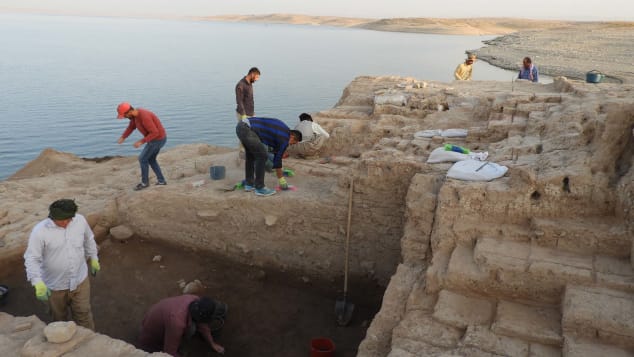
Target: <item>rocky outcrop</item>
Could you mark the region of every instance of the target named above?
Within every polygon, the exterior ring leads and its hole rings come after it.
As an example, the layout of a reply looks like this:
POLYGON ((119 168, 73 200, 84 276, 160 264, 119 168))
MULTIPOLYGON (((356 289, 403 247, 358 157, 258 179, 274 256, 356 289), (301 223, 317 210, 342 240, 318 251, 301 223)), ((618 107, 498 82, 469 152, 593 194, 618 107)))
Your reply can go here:
POLYGON ((147 353, 137 349, 133 346, 120 340, 113 339, 101 334, 95 333, 88 329, 77 326, 72 322, 62 322, 52 323, 47 326, 35 316, 25 317, 14 317, 0 311, 0 355, 5 356, 40 357, 57 357, 102 356, 117 357, 170 356, 163 353, 147 353))

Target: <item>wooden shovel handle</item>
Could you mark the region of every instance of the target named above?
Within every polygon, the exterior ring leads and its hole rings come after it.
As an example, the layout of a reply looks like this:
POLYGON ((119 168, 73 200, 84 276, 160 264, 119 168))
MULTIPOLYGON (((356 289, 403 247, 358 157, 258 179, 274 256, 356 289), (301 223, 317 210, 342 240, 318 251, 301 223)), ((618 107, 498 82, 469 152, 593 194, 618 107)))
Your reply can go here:
POLYGON ((354 181, 352 177, 350 180, 349 198, 348 207, 348 213, 346 235, 345 251, 344 274, 344 297, 347 293, 348 279, 349 244, 350 238, 351 217, 352 209, 352 202, 354 181))

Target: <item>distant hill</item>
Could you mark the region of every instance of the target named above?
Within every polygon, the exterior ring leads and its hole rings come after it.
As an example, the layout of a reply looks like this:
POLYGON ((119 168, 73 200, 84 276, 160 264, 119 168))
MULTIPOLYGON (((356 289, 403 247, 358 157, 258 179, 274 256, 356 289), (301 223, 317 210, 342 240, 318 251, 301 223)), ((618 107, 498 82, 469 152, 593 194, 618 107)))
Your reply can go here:
POLYGON ((198 17, 194 19, 199 20, 233 22, 278 23, 304 25, 313 25, 347 27, 353 27, 381 31, 466 35, 498 35, 511 33, 523 30, 550 29, 570 26, 575 22, 551 20, 538 20, 507 18, 462 18, 458 19, 436 18, 404 18, 382 19, 356 18, 325 16, 315 16, 288 14, 270 14, 268 15, 229 15, 198 17))

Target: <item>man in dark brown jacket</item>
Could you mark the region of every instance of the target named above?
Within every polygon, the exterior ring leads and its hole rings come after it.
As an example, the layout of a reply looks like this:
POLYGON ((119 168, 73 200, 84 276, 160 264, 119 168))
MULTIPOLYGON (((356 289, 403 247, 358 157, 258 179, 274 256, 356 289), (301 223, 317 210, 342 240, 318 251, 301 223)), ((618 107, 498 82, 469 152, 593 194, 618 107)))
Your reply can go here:
POLYGON ((235 89, 237 106, 236 111, 237 120, 239 121, 248 117, 252 117, 255 115, 254 110, 253 83, 257 81, 260 76, 260 72, 258 68, 252 66, 247 75, 238 82, 235 89))

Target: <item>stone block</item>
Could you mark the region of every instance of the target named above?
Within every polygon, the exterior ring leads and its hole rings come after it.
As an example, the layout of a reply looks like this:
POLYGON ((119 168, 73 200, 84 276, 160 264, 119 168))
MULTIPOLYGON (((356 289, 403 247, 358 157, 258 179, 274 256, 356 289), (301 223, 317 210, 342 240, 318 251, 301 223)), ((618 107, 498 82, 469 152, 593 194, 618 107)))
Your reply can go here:
POLYGON ((528 266, 528 259, 530 252, 530 245, 524 243, 498 240, 489 238, 480 238, 474 249, 474 259, 480 266, 490 270, 499 269, 504 270, 525 271, 528 266))
POLYGON ((120 226, 112 227, 109 231, 112 237, 117 240, 126 240, 132 237, 134 234, 133 230, 128 227, 124 225, 118 225, 120 226))
POLYGON ((81 327, 77 327, 77 330, 72 339, 66 342, 57 344, 47 342, 44 333, 38 334, 30 339, 25 343, 20 356, 23 357, 56 357, 61 356, 73 350, 88 339, 93 337, 95 333, 88 329, 81 327))
POLYGON ((537 280, 557 282, 564 286, 567 282, 581 284, 586 283, 590 283, 593 281, 592 274, 592 270, 582 269, 569 265, 551 262, 533 262, 529 268, 529 273, 534 276, 537 280))
POLYGON ((576 339, 571 337, 565 336, 564 340, 563 357, 595 356, 616 357, 632 357, 634 354, 625 350, 612 346, 601 344, 590 340, 576 339))
POLYGON ((556 308, 538 307, 525 305, 512 302, 500 301, 497 307, 496 319, 492 327, 492 331, 497 334, 521 339, 548 345, 560 346, 562 341, 561 332, 561 318, 559 310, 556 308))
POLYGON ((183 294, 189 294, 200 295, 204 293, 205 286, 200 282, 201 281, 197 279, 188 283, 187 283, 183 289, 183 294))
POLYGON ((449 348, 456 347, 462 335, 463 330, 443 324, 434 320, 423 311, 417 310, 407 313, 401 322, 394 328, 392 339, 402 338, 426 343, 438 347, 449 348))
POLYGON ((437 294, 429 294, 426 292, 426 288, 424 279, 420 279, 414 286, 411 293, 408 298, 406 308, 407 311, 417 310, 421 310, 430 313, 432 312, 436 303, 437 299, 437 294))
POLYGON ((601 342, 620 345, 629 348, 634 348, 634 310, 634 294, 622 292, 605 288, 591 287, 567 286, 562 304, 563 314, 562 325, 564 333, 580 337, 592 338, 599 336, 601 342))
POLYGON ((498 296, 504 298, 522 301, 526 300, 548 304, 555 304, 559 303, 565 288, 560 282, 547 281, 543 280, 535 279, 531 276, 523 272, 507 271, 499 271, 496 277, 496 282, 499 287, 497 291, 498 296))
POLYGON ((468 246, 458 245, 452 252, 447 271, 447 285, 459 290, 484 291, 492 284, 494 278, 494 274, 480 269, 474 259, 474 249, 468 246))
POLYGON ((608 287, 614 289, 626 291, 630 292, 634 292, 634 270, 628 260, 605 256, 595 256, 594 265, 596 277, 596 281, 598 285, 608 287))
POLYGON ((593 268, 592 256, 584 256, 555 249, 533 246, 529 258, 530 262, 529 273, 536 279, 542 281, 548 281, 560 283, 563 285, 570 282, 579 283, 591 283, 593 280, 592 276, 593 268))
POLYGON ((74 335, 76 333, 77 327, 76 323, 73 321, 57 321, 51 323, 44 328, 43 332, 48 342, 57 344, 66 342, 70 340, 74 335))
POLYGON ((554 219, 534 218, 531 223, 535 231, 540 233, 544 241, 555 240, 559 249, 588 255, 596 253, 610 255, 618 257, 625 257, 628 255, 629 239, 630 238, 627 230, 623 224, 611 218, 602 217, 596 220, 560 219, 554 219))
POLYGON ((437 303, 434 309, 433 318, 445 324, 464 329, 469 325, 487 325, 491 322, 495 308, 495 302, 483 298, 469 297, 446 290, 442 290, 439 294, 437 303))
POLYGON ((467 331, 463 342, 465 347, 477 348, 487 352, 504 356, 523 357, 528 357, 529 346, 528 343, 520 340, 504 336, 497 335, 490 331, 487 327, 472 325, 467 328, 467 331))

